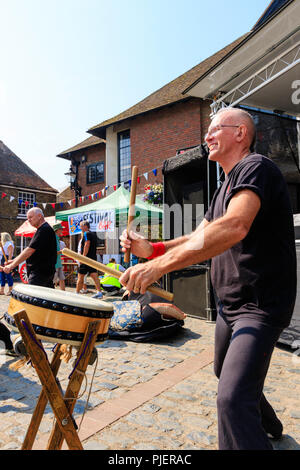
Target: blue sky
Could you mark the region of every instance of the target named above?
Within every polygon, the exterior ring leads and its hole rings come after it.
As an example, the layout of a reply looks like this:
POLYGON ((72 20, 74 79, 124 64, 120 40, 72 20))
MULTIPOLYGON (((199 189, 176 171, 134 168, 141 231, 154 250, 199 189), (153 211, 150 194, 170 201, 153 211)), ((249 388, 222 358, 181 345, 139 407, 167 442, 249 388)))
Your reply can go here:
POLYGON ((250 30, 268 5, 270 0, 252 0, 248 2, 235 0, 128 0, 0 0, 1 21, 0 36, 0 139, 51 186, 59 190, 68 184, 64 174, 69 168, 68 162, 55 156, 59 153, 89 137, 87 129, 123 111, 199 63, 246 32, 250 30))

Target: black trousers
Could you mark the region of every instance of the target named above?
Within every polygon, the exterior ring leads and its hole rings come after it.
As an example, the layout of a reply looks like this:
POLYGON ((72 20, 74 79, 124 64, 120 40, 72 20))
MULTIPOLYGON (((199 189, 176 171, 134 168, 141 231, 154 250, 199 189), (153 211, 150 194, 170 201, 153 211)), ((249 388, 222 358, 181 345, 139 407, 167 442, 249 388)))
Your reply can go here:
POLYGON ((263 394, 263 386, 270 362, 271 356, 282 329, 272 327, 262 323, 258 320, 245 318, 236 321, 232 324, 225 320, 221 312, 217 317, 215 333, 215 360, 214 367, 216 376, 219 378, 217 402, 219 450, 273 450, 266 433, 281 434, 282 426, 273 409, 263 394))
POLYGON ((13 349, 13 345, 10 336, 10 331, 4 324, 0 322, 0 340, 2 340, 5 344, 5 348, 9 350, 13 349))

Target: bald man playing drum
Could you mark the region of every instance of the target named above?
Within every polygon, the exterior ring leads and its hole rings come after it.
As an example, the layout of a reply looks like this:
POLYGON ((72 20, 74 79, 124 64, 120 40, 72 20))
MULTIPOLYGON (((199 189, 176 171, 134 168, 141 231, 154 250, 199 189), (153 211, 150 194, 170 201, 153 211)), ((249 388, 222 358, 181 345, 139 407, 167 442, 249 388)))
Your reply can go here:
POLYGON ((27 218, 30 224, 37 229, 28 247, 27 247, 15 258, 4 265, 3 270, 6 274, 10 272, 21 263, 26 260, 28 281, 29 284, 53 288, 53 279, 55 271, 55 267, 57 256, 56 240, 55 233, 50 225, 46 221, 41 208, 33 207, 27 211, 27 218))
POLYGON ((280 438, 283 427, 263 393, 263 387, 273 350, 283 329, 289 325, 293 312, 296 295, 296 257, 292 211, 286 184, 277 166, 269 159, 253 151, 256 131, 252 116, 245 111, 237 108, 224 108, 213 117, 205 139, 209 148, 209 159, 219 163, 225 173, 225 181, 217 190, 201 224, 192 234, 154 245, 133 232, 128 239, 126 230, 120 238, 123 251, 130 247, 132 253, 150 260, 130 268, 118 279, 126 288, 135 292, 144 293, 147 286, 168 273, 212 258, 211 271, 212 283, 219 301, 215 333, 215 373, 219 379, 217 399, 219 450, 273 450, 268 436, 280 438))

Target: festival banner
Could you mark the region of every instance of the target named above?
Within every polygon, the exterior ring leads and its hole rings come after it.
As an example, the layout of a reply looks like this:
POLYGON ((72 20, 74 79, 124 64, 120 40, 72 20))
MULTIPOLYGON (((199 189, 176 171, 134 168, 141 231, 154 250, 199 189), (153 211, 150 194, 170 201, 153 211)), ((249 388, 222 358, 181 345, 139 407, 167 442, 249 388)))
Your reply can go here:
POLYGON ((80 224, 81 221, 86 220, 90 223, 90 231, 95 232, 113 232, 115 228, 115 210, 103 210, 101 211, 85 212, 71 215, 68 217, 69 233, 71 235, 76 235, 81 233, 80 224))

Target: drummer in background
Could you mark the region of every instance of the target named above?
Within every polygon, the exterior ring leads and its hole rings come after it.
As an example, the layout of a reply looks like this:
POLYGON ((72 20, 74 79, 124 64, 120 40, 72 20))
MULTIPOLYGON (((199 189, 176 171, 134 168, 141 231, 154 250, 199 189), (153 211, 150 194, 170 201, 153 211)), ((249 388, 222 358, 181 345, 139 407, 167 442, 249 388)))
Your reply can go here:
POLYGON ((54 279, 53 280, 55 286, 58 281, 61 290, 65 290, 65 278, 61 257, 61 252, 62 248, 61 243, 65 244, 63 243, 65 242, 60 242, 60 237, 62 236, 62 232, 63 228, 61 224, 62 223, 58 223, 52 226, 55 233, 57 246, 57 259, 55 267, 56 270, 54 275, 54 279))
MULTIPOLYGON (((84 277, 83 283, 83 287, 80 291, 79 293, 83 294, 87 294, 88 292, 88 285, 87 287, 88 278, 89 274, 86 274, 84 277)), ((81 253, 81 246, 83 238, 83 232, 81 232, 81 237, 78 244, 77 251, 80 255, 81 253)), ((80 266, 80 263, 77 261, 78 266, 80 266)))
MULTIPOLYGON (((83 235, 81 245, 81 254, 85 256, 94 260, 98 259, 97 258, 96 252, 97 244, 97 235, 93 232, 90 231, 90 225, 88 221, 84 220, 80 222, 80 227, 83 235)), ((98 275, 97 270, 84 264, 80 264, 78 271, 78 278, 76 288, 76 293, 79 294, 83 287, 84 279, 87 273, 93 280, 97 289, 97 293, 92 297, 97 298, 102 298, 103 296, 101 291, 101 287, 98 275)))
POLYGON ((55 233, 50 225, 45 220, 44 215, 41 209, 37 207, 33 207, 27 211, 27 218, 30 224, 37 229, 28 247, 27 247, 12 261, 5 263, 5 267, 2 267, 2 271, 7 274, 11 272, 16 267, 21 263, 26 260, 28 280, 28 284, 54 288, 53 281, 55 270, 55 266, 57 258, 57 249, 55 233))

